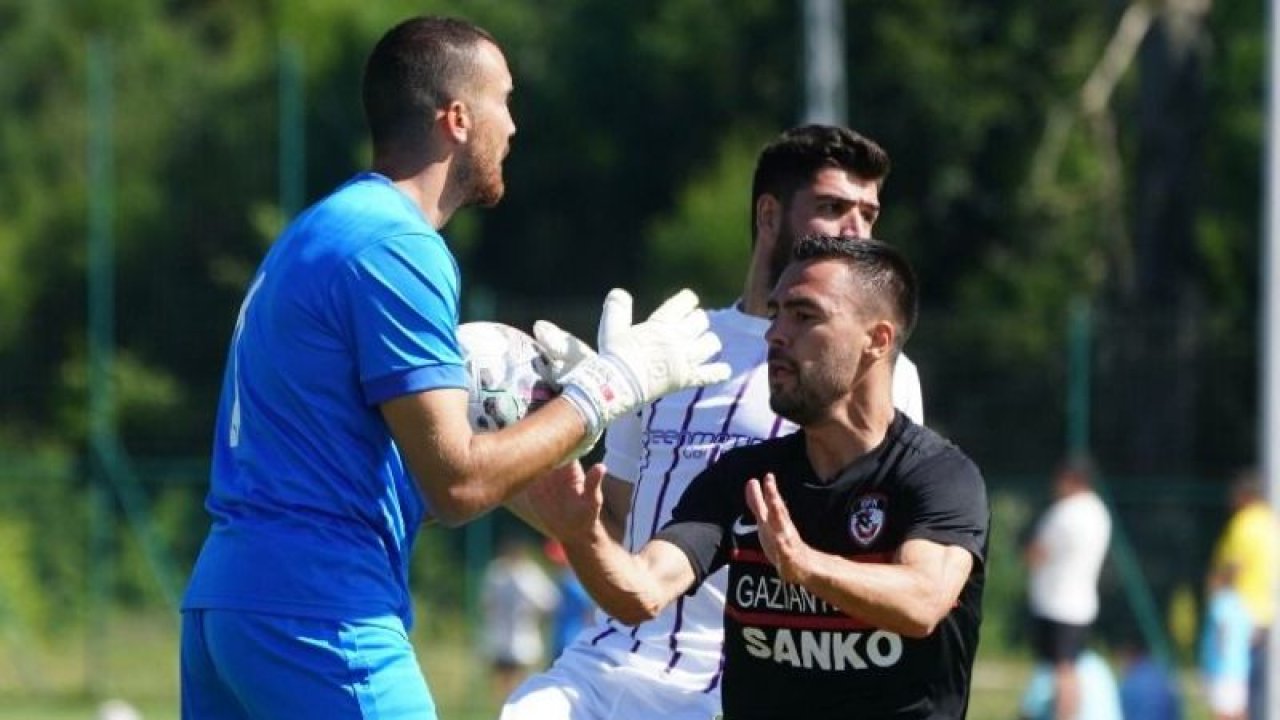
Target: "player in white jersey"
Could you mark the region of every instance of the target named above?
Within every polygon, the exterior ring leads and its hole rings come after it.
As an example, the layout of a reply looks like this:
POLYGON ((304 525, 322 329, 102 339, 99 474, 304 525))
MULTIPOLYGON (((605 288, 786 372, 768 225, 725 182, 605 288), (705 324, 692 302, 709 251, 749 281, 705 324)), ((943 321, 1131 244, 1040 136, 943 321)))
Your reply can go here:
MULTIPOLYGON (((733 306, 709 313, 711 330, 722 342, 722 359, 733 369, 728 381, 696 390, 673 394, 615 421, 607 430, 603 517, 625 548, 636 552, 670 519, 671 511, 691 480, 727 449, 794 432, 796 426, 776 416, 769 407, 765 342, 767 298, 799 237, 811 234, 869 237, 879 213, 879 188, 889 170, 889 157, 876 143, 844 127, 809 125, 786 131, 762 150, 753 179, 751 260, 742 298, 733 306)), ((585 629, 547 672, 531 677, 512 694, 502 711, 501 720, 710 720, 720 712, 725 570, 721 571, 653 619, 632 628, 601 613, 596 624, 585 629)), ((894 403, 919 424, 924 420, 917 368, 904 356, 898 357, 893 380, 894 403)))

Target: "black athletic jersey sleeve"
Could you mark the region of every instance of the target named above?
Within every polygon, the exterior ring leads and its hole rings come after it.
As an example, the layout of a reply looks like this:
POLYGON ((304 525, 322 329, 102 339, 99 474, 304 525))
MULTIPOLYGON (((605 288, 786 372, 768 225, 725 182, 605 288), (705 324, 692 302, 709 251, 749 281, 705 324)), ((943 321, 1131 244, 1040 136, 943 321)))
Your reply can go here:
POLYGON ((724 563, 724 547, 732 512, 727 506, 734 504, 734 498, 726 469, 720 461, 711 465, 692 480, 674 509, 672 519, 653 538, 672 543, 682 550, 688 558, 695 574, 695 581, 688 590, 689 595, 695 592, 707 576, 724 563))
POLYGON ((689 559, 697 578, 688 591, 692 595, 704 579, 728 563, 732 546, 730 533, 736 522, 755 524, 754 517, 745 502, 745 485, 750 478, 762 479, 767 472, 780 473, 782 468, 796 461, 803 461, 803 441, 799 433, 760 444, 736 448, 726 453, 692 480, 673 510, 671 520, 653 537, 672 543, 681 549, 689 559))
POLYGON ((907 516, 905 540, 920 539, 963 548, 972 554, 977 564, 985 564, 989 511, 984 481, 976 465, 965 455, 952 446, 908 470, 902 478, 902 493, 907 516))

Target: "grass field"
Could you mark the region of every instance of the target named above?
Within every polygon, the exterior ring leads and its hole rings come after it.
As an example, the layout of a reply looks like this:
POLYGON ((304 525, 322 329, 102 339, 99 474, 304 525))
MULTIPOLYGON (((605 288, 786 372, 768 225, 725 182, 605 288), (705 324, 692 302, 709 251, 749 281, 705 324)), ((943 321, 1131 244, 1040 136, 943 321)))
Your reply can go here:
MULTIPOLYGON (((134 705, 146 720, 177 720, 176 621, 166 616, 115 616, 92 643, 82 636, 68 637, 44 647, 23 638, 0 637, 0 720, 95 720, 98 703, 104 698, 124 698, 134 705), (90 691, 87 677, 96 678, 90 691), (95 659, 86 663, 92 648, 95 659)), ((419 651, 444 720, 491 720, 497 715, 483 669, 465 642, 444 632, 430 643, 422 642, 419 651)), ((1013 720, 1017 716, 1017 700, 1031 670, 1027 662, 1018 658, 990 657, 980 652, 974 675, 970 716, 974 720, 1013 720)), ((1189 675, 1184 673, 1183 681, 1188 711, 1185 720, 1208 720, 1189 675)))

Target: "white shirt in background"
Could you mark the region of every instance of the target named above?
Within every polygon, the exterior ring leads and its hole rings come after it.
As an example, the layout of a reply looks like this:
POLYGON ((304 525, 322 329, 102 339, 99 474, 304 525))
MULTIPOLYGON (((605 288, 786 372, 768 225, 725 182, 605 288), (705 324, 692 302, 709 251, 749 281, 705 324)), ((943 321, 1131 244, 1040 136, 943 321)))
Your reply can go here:
POLYGON ((1096 619, 1098 612, 1098 580, 1110 540, 1111 518, 1102 500, 1093 491, 1082 491, 1061 499, 1052 504, 1038 523, 1033 541, 1040 550, 1042 559, 1030 571, 1029 597, 1031 610, 1035 616, 1063 624, 1088 625, 1096 619))

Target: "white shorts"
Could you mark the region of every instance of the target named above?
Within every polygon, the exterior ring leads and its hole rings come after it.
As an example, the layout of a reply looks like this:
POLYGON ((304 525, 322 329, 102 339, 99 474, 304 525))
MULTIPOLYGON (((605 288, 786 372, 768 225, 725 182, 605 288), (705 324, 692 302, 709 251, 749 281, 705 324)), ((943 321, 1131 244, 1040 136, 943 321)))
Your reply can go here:
POLYGON ((1211 711, 1218 714, 1241 714, 1247 709, 1248 691, 1247 680, 1243 678, 1210 678, 1205 681, 1206 699, 1211 711))
POLYGON ((531 677, 518 687, 504 705, 499 720, 685 720, 713 720, 721 712, 719 687, 707 689, 704 677, 667 669, 664 662, 611 648, 580 643, 571 644, 549 670, 531 677))

